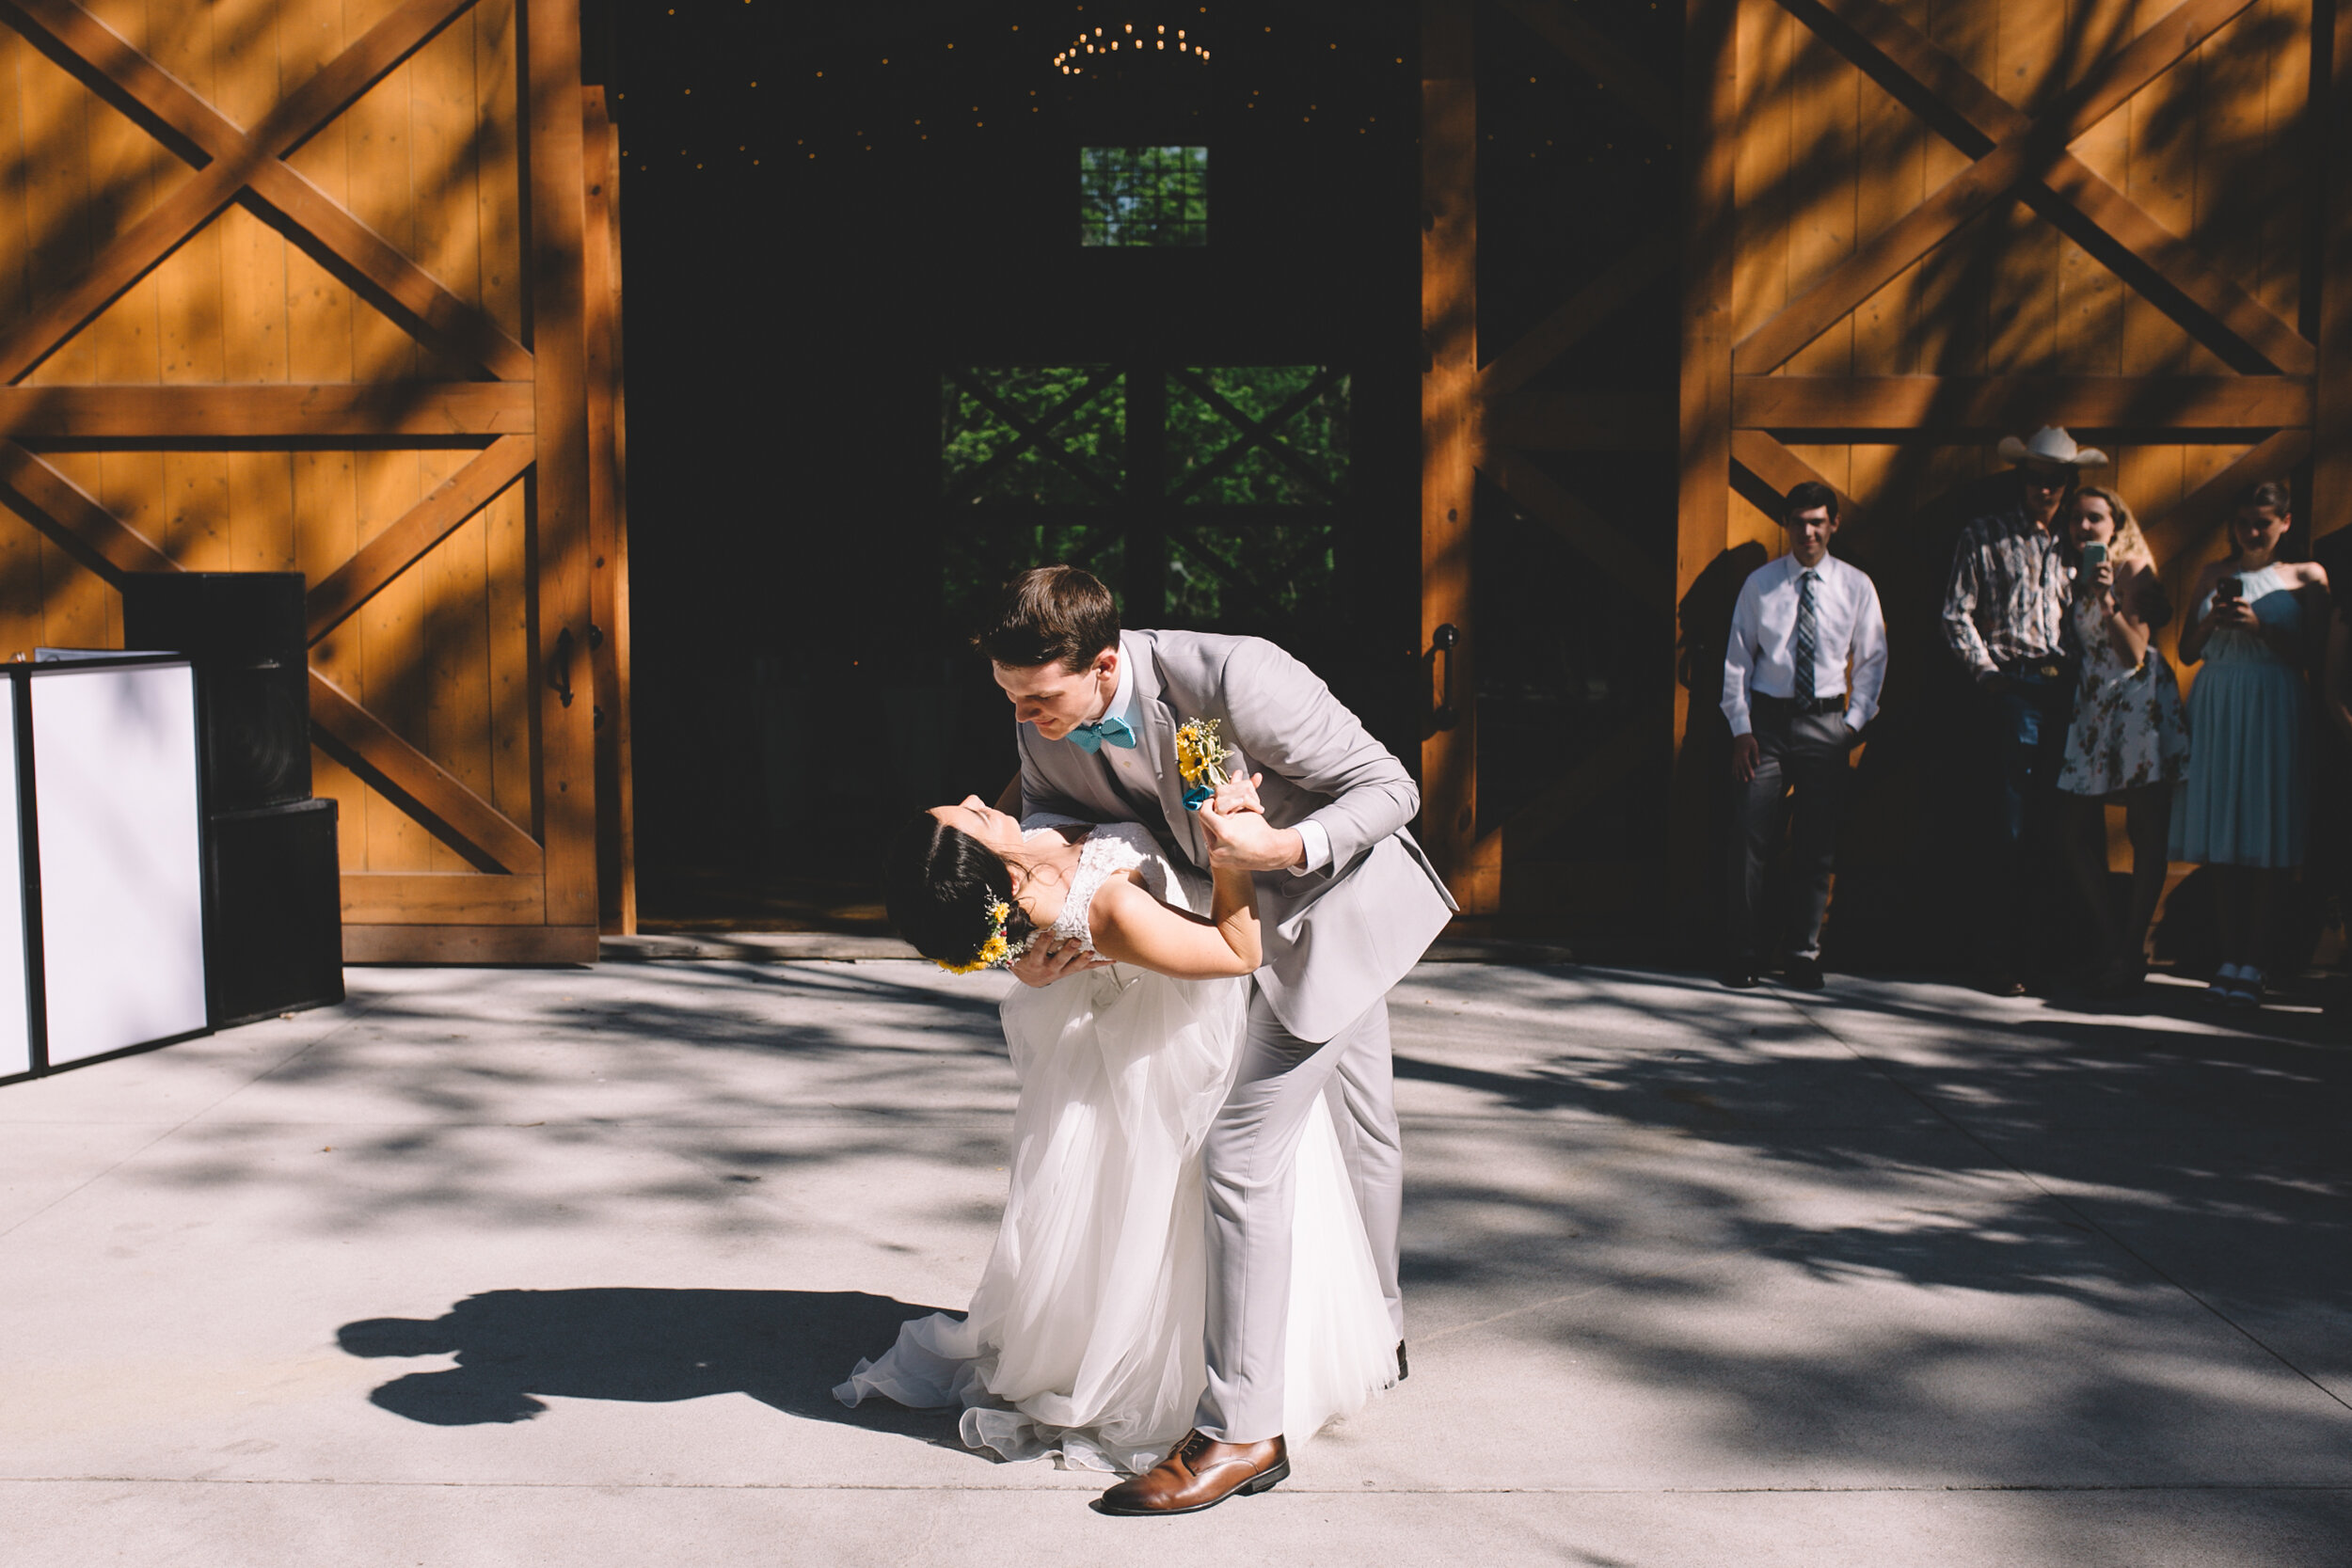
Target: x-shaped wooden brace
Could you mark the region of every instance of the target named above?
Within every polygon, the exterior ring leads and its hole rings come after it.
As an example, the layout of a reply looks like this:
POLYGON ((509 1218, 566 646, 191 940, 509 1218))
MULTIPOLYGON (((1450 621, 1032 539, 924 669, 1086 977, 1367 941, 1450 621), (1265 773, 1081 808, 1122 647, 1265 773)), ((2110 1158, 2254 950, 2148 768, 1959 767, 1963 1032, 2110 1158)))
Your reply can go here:
POLYGON ((1008 466, 1025 451, 1035 450, 1066 469, 1106 500, 1120 499, 1116 488, 1065 449, 1052 435, 1061 422, 1094 398, 1120 373, 1105 368, 1092 372, 1080 387, 1036 420, 1031 420, 976 378, 958 372, 948 372, 948 380, 1012 427, 1018 438, 957 483, 956 494, 970 494, 991 475, 1008 466))
MULTIPOLYGON (((1261 612, 1278 619, 1287 613, 1275 594, 1267 590, 1260 579, 1248 575, 1218 557, 1196 537, 1171 531, 1170 544, 1230 589, 1253 603, 1261 612)), ((1279 582, 1290 581, 1299 564, 1318 548, 1327 547, 1327 536, 1321 544, 1311 541, 1294 551, 1290 558, 1275 564, 1263 578, 1279 582)), ((1314 521, 1319 515, 1307 512, 1303 517, 1314 521)))
MULTIPOLYGON (((1674 267, 1677 247, 1672 234, 1662 231, 1646 236, 1480 370, 1477 389, 1482 405, 1492 411, 1674 267)), ((1629 591, 1647 596, 1672 592, 1671 573, 1662 575, 1621 531, 1579 497, 1524 458, 1484 441, 1479 468, 1530 515, 1542 522, 1629 591)), ((1501 0, 1504 8, 1584 71, 1632 117, 1670 142, 1677 134, 1676 93, 1571 7, 1557 0, 1501 0)))
MULTIPOLYGON (((72 0, 0 0, 0 18, 199 168, 197 173, 103 251, 76 284, 0 339, 0 382, 17 382, 232 201, 248 193, 319 261, 421 337, 505 380, 530 380, 532 356, 477 308, 461 300, 282 160, 469 8, 473 0, 407 0, 246 133, 72 0)), ((484 869, 531 877, 543 870, 544 853, 530 834, 314 670, 310 703, 321 739, 418 819, 484 869)), ((310 641, 314 642, 519 477, 534 458, 533 438, 509 435, 492 445, 310 591, 310 641)), ((0 441, 0 498, 112 583, 130 572, 179 571, 178 564, 48 464, 13 442, 0 441)))
MULTIPOLYGON (((1489 413, 1672 266, 1676 248, 1669 236, 1659 234, 1643 241, 1479 372, 1478 392, 1489 413)), ((1648 598, 1672 597, 1672 576, 1632 545, 1629 536, 1571 491, 1523 456, 1492 440, 1485 441, 1478 467, 1518 504, 1633 594, 1648 598)))
MULTIPOLYGON (((393 732, 360 704, 314 670, 310 673, 310 703, 315 736, 367 780, 479 868, 532 877, 543 871, 543 851, 531 835, 440 765, 393 732)), ((310 589, 307 596, 310 643, 317 643, 358 608, 521 477, 535 457, 534 436, 516 435, 501 437, 310 589)), ((128 574, 180 572, 179 564, 49 464, 14 443, 0 439, 0 499, 107 582, 119 586, 128 574)))
POLYGON ((1779 367, 1988 205, 2012 193, 2086 239, 2126 254, 2159 283, 2151 299, 2244 369, 2249 357, 2286 374, 2312 374, 2317 355, 2309 341, 2065 149, 2246 9, 2252 0, 2186 0, 2122 48, 2102 59, 2041 117, 2029 117, 1994 91, 1879 0, 1780 0, 1781 4, 1976 161, 1738 343, 1733 354, 1737 374, 1764 374, 1779 367))
POLYGON ((1326 367, 1276 409, 1262 419, 1253 419, 1217 392, 1205 379, 1187 370, 1173 369, 1168 375, 1196 395, 1240 434, 1200 468, 1169 497, 1179 501, 1200 491, 1254 450, 1263 450, 1331 501, 1341 498, 1327 478, 1316 472, 1278 436, 1279 428, 1319 398, 1341 378, 1343 372, 1326 367))
POLYGON ((17 382, 233 201, 246 195, 318 261, 421 338, 501 379, 526 380, 532 375, 532 356, 479 309, 456 296, 393 245, 282 160, 469 8, 474 0, 405 0, 247 133, 72 0, 0 0, 0 18, 198 168, 196 173, 102 251, 75 284, 0 338, 0 385, 17 382))

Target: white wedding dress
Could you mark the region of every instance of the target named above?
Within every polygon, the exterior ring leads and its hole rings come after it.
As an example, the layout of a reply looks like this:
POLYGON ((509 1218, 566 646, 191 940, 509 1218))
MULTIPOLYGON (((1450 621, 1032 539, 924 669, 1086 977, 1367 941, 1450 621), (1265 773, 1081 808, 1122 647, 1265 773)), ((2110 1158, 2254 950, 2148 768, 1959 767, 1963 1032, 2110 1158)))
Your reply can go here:
MULTIPOLYGON (((902 1325, 897 1343, 876 1362, 862 1361, 834 1393, 847 1405, 876 1394, 914 1408, 962 1408, 961 1439, 1010 1461, 1056 1455, 1064 1466, 1138 1472, 1151 1468, 1189 1427, 1206 1377, 1202 1345, 1206 1271, 1201 1143, 1231 1085, 1243 1026, 1248 980, 1181 981, 1121 964, 1082 973, 1042 989, 1016 988, 1000 1011, 1019 1086, 1007 1206, 994 1248, 964 1318, 943 1313, 902 1325)), ((1284 1432, 1294 1446, 1396 1381, 1394 1338, 1327 1105, 1318 1103, 1297 1154, 1284 1432)), ((1176 872, 1139 825, 1097 827, 1085 843, 1063 912, 1049 932, 1091 945, 1088 906, 1104 879, 1135 870, 1163 902, 1206 914, 1209 882, 1188 867, 1176 872)))

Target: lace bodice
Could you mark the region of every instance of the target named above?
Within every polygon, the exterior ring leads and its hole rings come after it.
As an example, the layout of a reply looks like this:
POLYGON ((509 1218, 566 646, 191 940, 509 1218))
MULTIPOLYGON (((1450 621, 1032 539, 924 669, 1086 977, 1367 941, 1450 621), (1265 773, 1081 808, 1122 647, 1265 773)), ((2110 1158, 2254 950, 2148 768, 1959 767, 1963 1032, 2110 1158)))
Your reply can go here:
POLYGON ((1081 846, 1079 862, 1062 909, 1048 933, 1057 938, 1075 939, 1084 948, 1091 952, 1090 906, 1094 895, 1106 879, 1143 867, 1143 881, 1155 897, 1166 897, 1166 865, 1150 835, 1139 825, 1125 823, 1099 825, 1081 846))
POLYGON ((1080 847, 1080 859, 1060 913, 1048 929, 1049 937, 1076 940, 1085 950, 1092 951, 1089 905, 1105 879, 1139 870, 1143 886, 1156 898, 1180 909, 1204 909, 1197 890, 1183 876, 1172 876, 1168 862, 1147 830, 1133 822, 1098 825, 1080 847))

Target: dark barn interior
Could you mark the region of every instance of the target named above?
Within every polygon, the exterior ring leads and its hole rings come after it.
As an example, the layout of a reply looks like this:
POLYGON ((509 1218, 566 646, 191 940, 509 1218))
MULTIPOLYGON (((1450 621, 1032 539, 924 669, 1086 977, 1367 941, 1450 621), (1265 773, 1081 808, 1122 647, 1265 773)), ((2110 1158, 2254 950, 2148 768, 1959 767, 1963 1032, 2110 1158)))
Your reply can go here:
MULTIPOLYGON (((1113 584, 1128 621, 1273 636, 1309 661, 1400 755, 1415 759, 1431 719, 1417 614, 1421 7, 1295 4, 1115 12, 1101 6, 623 7, 608 21, 604 55, 625 147, 641 870, 646 921, 874 919, 865 845, 909 809, 971 790, 992 798, 1012 770, 1008 710, 961 640, 981 588, 1038 560, 1081 559, 1113 584), (1054 465, 1025 494, 960 491, 943 461, 956 375, 1037 365, 1104 368, 1124 383, 1124 452, 1091 487, 1054 465), (1195 435, 1167 415, 1172 373, 1309 366, 1330 379, 1326 482, 1268 501, 1182 491, 1186 475, 1245 435, 1231 419, 1195 435), (1081 243, 1081 148, 1205 147, 1209 194, 1206 243, 1155 246, 1081 243), (1211 57, 1154 52, 1067 75, 1053 61, 1073 38, 1183 26, 1211 57)), ((1672 216, 1671 138, 1576 73, 1519 21, 1502 12, 1480 61, 1481 330, 1513 338, 1672 216)), ((1479 533, 1481 824, 1505 817, 1636 713, 1658 708, 1671 664, 1664 618, 1497 497, 1479 533)), ((1655 259, 1629 303, 1534 386, 1599 417, 1581 449, 1531 458, 1620 516, 1647 516, 1645 567, 1672 572, 1674 268, 1655 259)), ((1632 859, 1662 831, 1664 753, 1561 833, 1556 859, 1632 859)), ((1678 19, 1654 4, 1629 12, 1623 37, 1671 81, 1678 19)))

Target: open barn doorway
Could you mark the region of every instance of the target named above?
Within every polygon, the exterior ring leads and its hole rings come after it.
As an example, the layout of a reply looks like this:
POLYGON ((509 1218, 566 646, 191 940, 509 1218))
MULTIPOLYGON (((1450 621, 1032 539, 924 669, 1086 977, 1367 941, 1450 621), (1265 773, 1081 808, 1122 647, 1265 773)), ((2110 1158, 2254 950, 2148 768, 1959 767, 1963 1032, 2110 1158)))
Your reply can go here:
POLYGON ((1417 648, 1419 7, 1389 3, 1085 8, 1071 5, 619 7, 600 54, 624 146, 641 913, 648 930, 730 924, 882 930, 873 844, 913 810, 972 791, 993 799, 1013 771, 1010 712, 963 641, 976 606, 1006 576, 1043 560, 1081 561, 1114 586, 1128 622, 1269 635, 1309 661, 1402 757, 1416 757, 1423 728, 1417 648))

